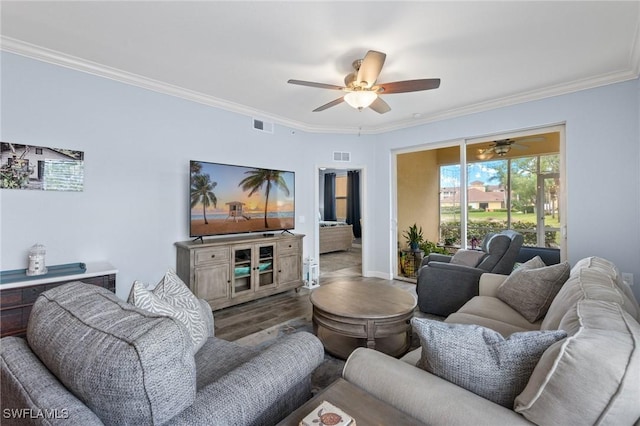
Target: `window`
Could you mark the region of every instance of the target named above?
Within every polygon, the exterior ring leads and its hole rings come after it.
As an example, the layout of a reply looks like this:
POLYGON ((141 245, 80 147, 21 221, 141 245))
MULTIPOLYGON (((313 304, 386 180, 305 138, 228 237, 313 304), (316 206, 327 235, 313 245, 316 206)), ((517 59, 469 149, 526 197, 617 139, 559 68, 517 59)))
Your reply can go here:
MULTIPOLYGON (((467 246, 473 246, 472 241, 481 241, 482 237, 491 232, 498 232, 505 229, 513 229, 523 234, 525 245, 547 247, 560 247, 560 224, 558 192, 560 187, 559 154, 553 154, 471 162, 467 164, 466 218, 467 230, 467 246)), ((440 176, 441 186, 440 209, 440 240, 446 245, 462 246, 460 171, 460 165, 441 166, 440 176)))
POLYGON ((407 246, 403 233, 414 223, 423 229, 424 238, 428 243, 465 248, 478 244, 487 233, 513 228, 524 235, 525 245, 544 247, 561 247, 565 243, 560 231, 566 225, 563 221, 564 198, 560 152, 562 128, 558 126, 531 136, 524 135, 508 139, 488 138, 455 142, 446 146, 396 154, 396 178, 397 240, 398 250, 407 246))

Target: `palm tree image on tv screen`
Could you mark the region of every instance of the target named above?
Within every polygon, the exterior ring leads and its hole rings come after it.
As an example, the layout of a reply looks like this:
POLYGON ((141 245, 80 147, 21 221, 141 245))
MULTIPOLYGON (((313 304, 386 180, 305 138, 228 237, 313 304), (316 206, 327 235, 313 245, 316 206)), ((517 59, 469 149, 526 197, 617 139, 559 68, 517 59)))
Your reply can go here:
POLYGON ((194 237, 255 232, 272 232, 280 230, 294 229, 295 205, 294 194, 295 172, 197 161, 190 161, 190 236, 194 237))

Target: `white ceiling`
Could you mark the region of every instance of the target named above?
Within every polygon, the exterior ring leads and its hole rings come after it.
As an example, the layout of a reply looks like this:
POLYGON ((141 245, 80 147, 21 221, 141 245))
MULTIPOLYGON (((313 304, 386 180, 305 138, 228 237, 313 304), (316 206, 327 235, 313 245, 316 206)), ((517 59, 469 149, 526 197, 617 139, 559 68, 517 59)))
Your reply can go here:
POLYGON ((146 1, 1 1, 2 49, 194 100, 307 131, 376 133, 454 116, 636 78, 640 71, 640 1, 583 1, 555 2, 524 1, 420 2, 376 1, 359 2, 177 1, 168 2, 146 1), (341 85, 354 59, 362 58, 369 49, 385 52, 388 58, 377 82, 424 78, 442 78, 440 89, 413 93, 382 95, 392 110, 382 116, 369 109, 360 112, 343 103, 320 113, 311 110, 340 96, 342 92, 286 84, 289 78, 341 85))

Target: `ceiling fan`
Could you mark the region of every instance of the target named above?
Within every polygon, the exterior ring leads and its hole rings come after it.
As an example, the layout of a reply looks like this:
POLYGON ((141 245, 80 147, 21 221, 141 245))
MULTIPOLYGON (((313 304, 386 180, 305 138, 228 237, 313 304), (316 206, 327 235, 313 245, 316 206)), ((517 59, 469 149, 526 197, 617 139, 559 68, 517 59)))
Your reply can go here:
POLYGON ((321 83, 290 79, 287 83, 325 89, 338 90, 346 92, 343 96, 317 108, 312 112, 319 112, 344 102, 359 110, 369 107, 378 113, 383 114, 391 110, 390 106, 378 96, 384 94, 402 93, 435 89, 440 86, 440 79, 425 79, 409 80, 378 84, 376 82, 384 64, 386 54, 377 51, 369 50, 363 59, 355 60, 352 64, 354 71, 348 74, 344 80, 345 86, 341 86, 321 83))
MULTIPOLYGON (((477 157, 482 160, 489 159, 493 157, 496 154, 501 157, 503 157, 513 148, 521 149, 525 149, 529 148, 525 145, 521 145, 512 139, 502 139, 491 142, 491 145, 485 148, 478 148, 478 153, 477 157)), ((530 142, 544 140, 544 137, 534 137, 532 138, 527 138, 517 142, 530 142)))

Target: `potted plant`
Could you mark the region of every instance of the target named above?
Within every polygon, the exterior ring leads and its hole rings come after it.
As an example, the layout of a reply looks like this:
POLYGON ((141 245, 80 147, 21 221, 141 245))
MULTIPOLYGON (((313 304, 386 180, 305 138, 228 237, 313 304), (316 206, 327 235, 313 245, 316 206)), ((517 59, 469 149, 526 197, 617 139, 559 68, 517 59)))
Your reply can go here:
POLYGON ((413 251, 418 251, 420 245, 424 240, 423 238, 422 227, 418 227, 415 222, 408 230, 403 233, 403 236, 406 238, 410 248, 413 251))
POLYGON ((438 246, 436 243, 425 240, 424 242, 420 244, 420 248, 424 253, 426 255, 433 253, 444 254, 446 255, 450 253, 443 247, 438 246))

